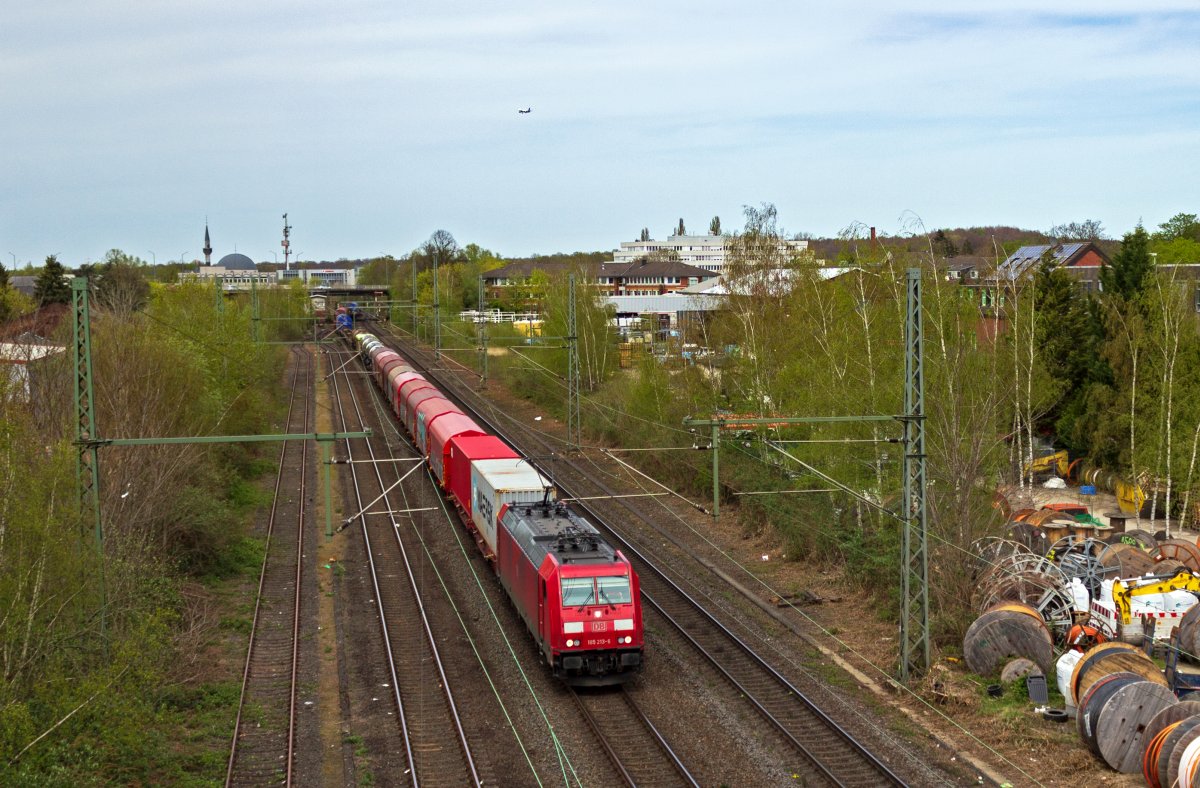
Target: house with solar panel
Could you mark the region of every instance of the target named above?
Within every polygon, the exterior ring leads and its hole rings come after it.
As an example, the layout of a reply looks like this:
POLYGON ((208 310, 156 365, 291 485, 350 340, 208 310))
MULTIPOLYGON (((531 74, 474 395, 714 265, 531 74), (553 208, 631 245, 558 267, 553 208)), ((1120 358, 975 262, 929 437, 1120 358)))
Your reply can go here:
POLYGON ((1044 260, 1050 260, 1058 267, 1063 268, 1078 282, 1085 293, 1099 292, 1100 267, 1110 262, 1108 255, 1094 243, 1085 241, 1056 244, 1047 244, 1023 246, 998 265, 991 276, 980 277, 969 285, 977 292, 980 308, 990 311, 1003 306, 1004 293, 1022 287, 1025 282, 1031 280, 1044 260))

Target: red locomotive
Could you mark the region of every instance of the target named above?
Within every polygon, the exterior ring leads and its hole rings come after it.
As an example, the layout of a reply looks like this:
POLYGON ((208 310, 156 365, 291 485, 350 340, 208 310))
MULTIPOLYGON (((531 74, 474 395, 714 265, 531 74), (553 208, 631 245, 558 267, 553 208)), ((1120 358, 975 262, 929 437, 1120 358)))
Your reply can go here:
POLYGON ((425 458, 442 489, 458 509, 463 522, 491 564, 554 674, 573 684, 606 684, 626 681, 642 669, 643 635, 638 577, 627 559, 603 539, 591 524, 555 498, 554 485, 500 439, 489 434, 443 396, 442 392, 372 334, 357 330, 352 334, 358 351, 395 414, 425 458))

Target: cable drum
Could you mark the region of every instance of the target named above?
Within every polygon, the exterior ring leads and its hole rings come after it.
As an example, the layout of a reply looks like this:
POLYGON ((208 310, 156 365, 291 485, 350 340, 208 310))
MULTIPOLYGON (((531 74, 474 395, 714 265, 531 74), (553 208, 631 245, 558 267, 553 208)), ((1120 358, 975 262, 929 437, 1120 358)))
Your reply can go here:
POLYGON ((1081 659, 1075 663, 1071 676, 1069 686, 1070 694, 1068 699, 1078 707, 1083 694, 1080 689, 1080 681, 1082 672, 1107 654, 1118 651, 1138 651, 1135 647, 1128 644, 1116 642, 1110 642, 1097 645, 1086 651, 1081 659))
POLYGON ((1102 757, 1097 741, 1096 733, 1102 709, 1107 701, 1122 687, 1145 680, 1135 673, 1112 673, 1096 682, 1082 698, 1077 709, 1077 728, 1081 738, 1093 754, 1098 758, 1102 757))
POLYGON ((1154 574, 1174 576, 1180 569, 1188 568, 1182 562, 1172 559, 1164 559, 1154 562, 1154 574))
POLYGON ((1177 643, 1181 657, 1193 663, 1200 662, 1200 625, 1200 603, 1188 609, 1181 618, 1177 628, 1177 643))
POLYGON ((1158 731, 1148 738, 1143 757, 1142 774, 1149 788, 1162 788, 1158 776, 1158 764, 1164 741, 1181 723, 1181 721, 1175 721, 1158 731))
MULTIPOLYGON (((1174 786, 1178 784, 1180 779, 1180 768, 1184 755, 1188 753, 1194 743, 1200 740, 1200 725, 1187 729, 1174 744, 1168 753, 1165 749, 1166 745, 1164 743, 1164 751, 1160 756, 1160 779, 1165 777, 1162 783, 1165 786, 1174 786), (1162 770, 1164 758, 1166 769, 1164 774, 1162 770)), ((1183 783, 1188 787, 1191 783, 1183 783)), ((1171 736, 1166 742, 1170 742, 1171 736)))
POLYGON ((1145 731, 1148 738, 1155 736, 1166 728, 1191 717, 1200 715, 1200 701, 1194 700, 1181 700, 1164 708, 1145 725, 1145 731))
POLYGON ((1195 786, 1197 774, 1200 769, 1200 737, 1188 744, 1181 757, 1176 778, 1181 786, 1195 786))
MULTIPOLYGON (((1153 555, 1157 561, 1174 560, 1178 561, 1194 572, 1200 572, 1200 547, 1190 541, 1179 539, 1169 539, 1160 541, 1153 555)), ((1162 574, 1162 570, 1156 570, 1156 574, 1162 574)))
POLYGON ((1169 765, 1170 757, 1174 749, 1184 737, 1194 730, 1200 736, 1200 715, 1189 717, 1173 726, 1166 734, 1159 749, 1154 767, 1155 771, 1156 784, 1162 788, 1170 787, 1169 772, 1169 765))
POLYGON ((1103 760, 1112 768, 1121 773, 1136 774, 1140 768, 1146 743, 1150 739, 1146 735, 1148 723, 1164 710, 1178 704, 1178 700, 1167 686, 1152 681, 1142 680, 1120 686, 1103 705, 1099 713, 1095 731, 1096 746, 1103 760))
POLYGON ((1013 610, 993 610, 985 613, 972 623, 964 637, 963 652, 969 668, 976 674, 985 676, 993 674, 1011 657, 1024 657, 1036 663, 1045 675, 1049 674, 1053 666, 1053 640, 1049 629, 1043 621, 1026 613, 1013 610))
POLYGON ((1154 550, 1158 547, 1158 542, 1151 532, 1140 529, 1136 529, 1120 533, 1114 534, 1108 538, 1109 544, 1114 544, 1121 543, 1138 547, 1149 552, 1154 550))
POLYGON ((1139 545, 1133 545, 1122 542, 1110 543, 1106 549, 1101 552, 1098 560, 1103 567, 1114 569, 1117 577, 1124 578, 1135 577, 1150 573, 1157 572, 1155 559, 1139 545))
POLYGON ((1059 569, 1066 578, 1079 578, 1087 588, 1092 598, 1099 598, 1103 580, 1117 577, 1119 570, 1117 565, 1106 566, 1099 557, 1112 546, 1103 541, 1091 537, 1081 538, 1071 535, 1059 539, 1051 548, 1050 553, 1058 563, 1059 569))
POLYGON ((1113 650, 1105 651, 1089 664, 1082 667, 1078 675, 1078 693, 1080 697, 1085 696, 1091 686, 1107 675, 1117 673, 1132 673, 1147 681, 1166 687, 1167 681, 1155 662, 1139 649, 1129 651, 1113 650))

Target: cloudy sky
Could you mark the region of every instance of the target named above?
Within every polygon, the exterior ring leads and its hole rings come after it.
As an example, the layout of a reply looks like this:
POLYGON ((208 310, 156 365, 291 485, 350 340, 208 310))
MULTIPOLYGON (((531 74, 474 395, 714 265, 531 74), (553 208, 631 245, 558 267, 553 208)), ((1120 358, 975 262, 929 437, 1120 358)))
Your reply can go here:
POLYGON ((1200 9, 1194 0, 977 0, 717 3, 705 2, 404 0, 277 1, 9 0, 0 19, 0 257, 7 266, 58 252, 70 265, 97 258, 115 246, 150 261, 199 257, 206 215, 217 256, 236 249, 258 260, 274 259, 284 210, 295 224, 293 247, 305 260, 406 253, 439 228, 508 256, 612 248, 646 226, 662 238, 681 216, 697 232, 718 214, 727 230, 740 224, 742 205, 773 202, 785 230, 830 235, 856 221, 898 233, 914 214, 928 227, 1009 224, 1042 229, 1066 221, 1096 217, 1116 236, 1140 220, 1152 227, 1179 211, 1200 211, 1200 9))

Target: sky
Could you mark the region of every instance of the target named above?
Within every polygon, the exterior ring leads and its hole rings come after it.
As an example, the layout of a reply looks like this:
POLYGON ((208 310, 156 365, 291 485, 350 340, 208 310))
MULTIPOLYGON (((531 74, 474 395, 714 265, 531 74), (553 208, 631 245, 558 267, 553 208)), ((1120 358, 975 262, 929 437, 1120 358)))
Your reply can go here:
POLYGON ((928 228, 1004 224, 1044 230, 1063 222, 1098 218, 1115 238, 1142 221, 1151 229, 1178 212, 1200 213, 1200 8, 1194 0, 975 0, 720 3, 602 0, 480 2, 469 0, 244 0, 4 1, 0 27, 0 257, 6 268, 57 253, 69 266, 100 259, 113 248, 156 262, 200 258, 206 218, 216 258, 235 250, 263 262, 279 256, 283 212, 294 226, 292 248, 305 261, 406 254, 439 228, 505 256, 615 248, 647 226, 655 239, 667 236, 682 216, 690 232, 703 232, 715 214, 726 231, 741 227, 743 205, 775 204, 783 230, 828 237, 857 222, 893 234, 928 228))

